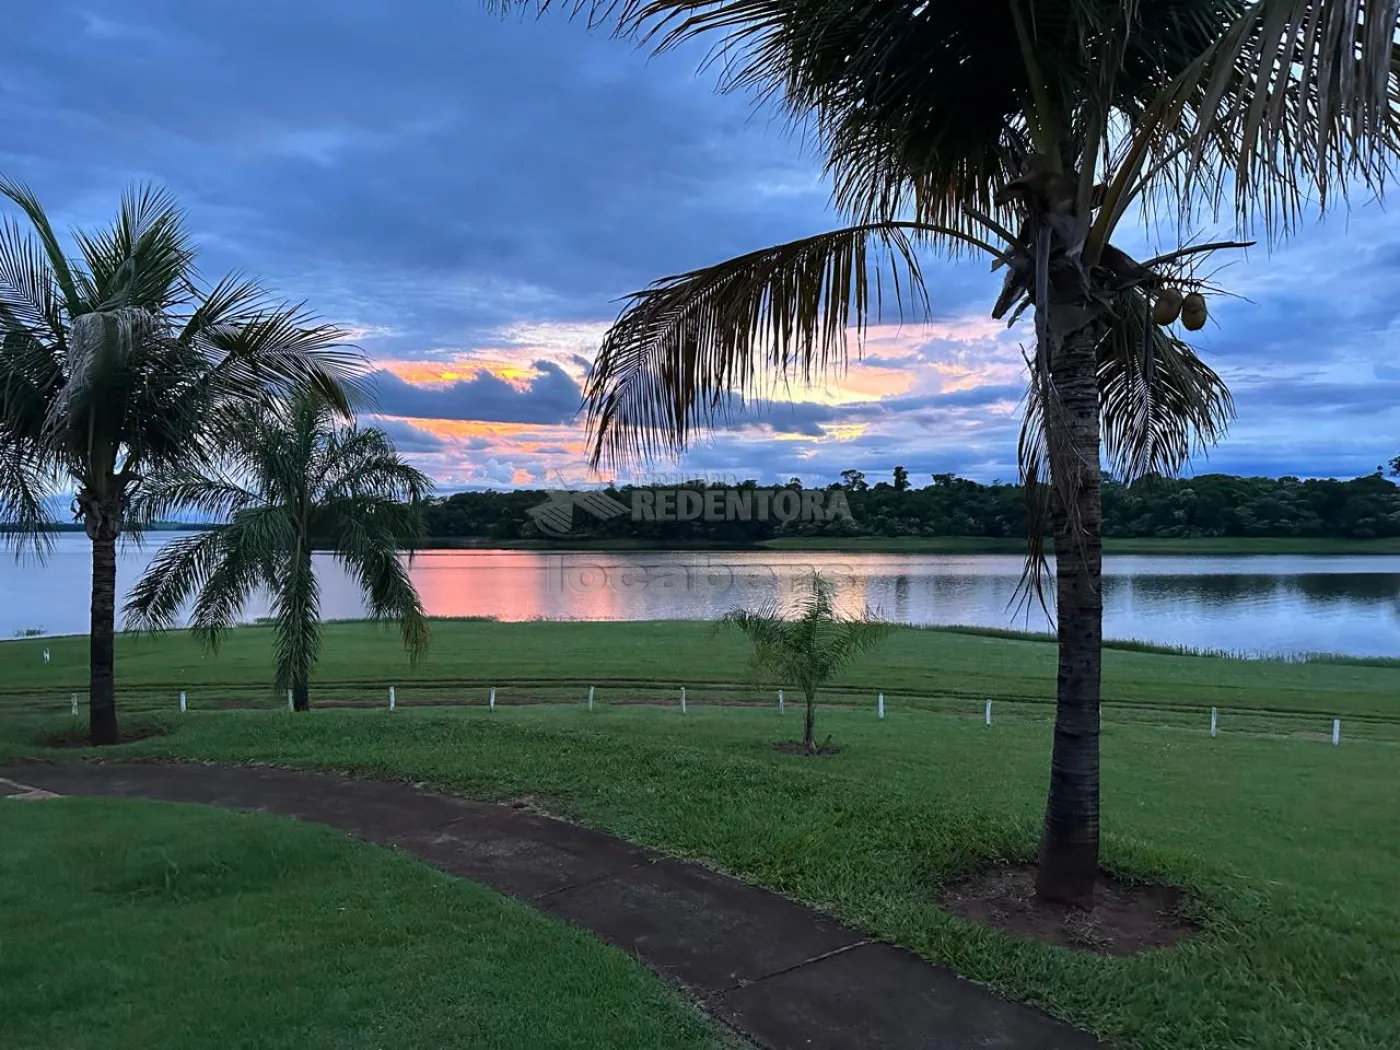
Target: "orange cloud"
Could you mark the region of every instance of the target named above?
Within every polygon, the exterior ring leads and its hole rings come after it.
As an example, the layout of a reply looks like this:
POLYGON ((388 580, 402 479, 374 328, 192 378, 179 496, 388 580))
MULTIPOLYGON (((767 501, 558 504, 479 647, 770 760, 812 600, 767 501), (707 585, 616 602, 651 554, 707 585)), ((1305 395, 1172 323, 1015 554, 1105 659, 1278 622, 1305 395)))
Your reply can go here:
MULTIPOLYGON (((851 341, 852 360, 843 372, 822 377, 813 385, 769 383, 756 399, 778 405, 788 401, 829 406, 877 403, 897 398, 922 398, 1017 382, 1024 368, 1013 335, 992 318, 969 316, 927 325, 883 325, 868 329, 859 360, 851 341)), ((443 442, 439 450, 415 453, 415 458, 445 484, 511 486, 596 484, 599 479, 587 466, 589 448, 581 423, 551 425, 426 418, 399 418, 401 422, 443 442)), ((380 366, 406 382, 427 386, 465 381, 487 374, 524 390, 542 374, 535 362, 550 361, 580 381, 606 330, 606 324, 521 324, 502 330, 493 346, 428 350, 422 359, 380 361, 380 366)), ((898 420, 861 415, 864 421, 822 423, 818 434, 785 430, 778 410, 775 418, 756 417, 729 433, 739 444, 783 442, 795 465, 848 442, 884 433, 894 439, 901 429, 898 420)), ((980 417, 947 424, 976 432, 983 424, 994 425, 1017 409, 1016 401, 984 405, 980 417)))
POLYGON ((474 359, 460 359, 452 361, 420 360, 395 360, 378 362, 380 366, 406 382, 418 385, 438 385, 471 380, 483 373, 490 374, 522 390, 528 389, 530 382, 542 375, 536 368, 509 362, 474 359))
POLYGON ((866 423, 818 423, 819 428, 822 432, 820 436, 809 433, 777 430, 766 436, 767 440, 790 442, 812 442, 817 443, 849 441, 865 435, 870 429, 870 425, 866 423))

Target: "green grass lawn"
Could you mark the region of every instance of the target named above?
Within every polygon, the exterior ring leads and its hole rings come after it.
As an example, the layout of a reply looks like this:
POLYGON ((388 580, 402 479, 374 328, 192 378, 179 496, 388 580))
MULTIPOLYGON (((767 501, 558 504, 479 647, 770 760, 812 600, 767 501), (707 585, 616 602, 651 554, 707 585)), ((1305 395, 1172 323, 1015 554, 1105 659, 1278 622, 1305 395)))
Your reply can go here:
MULTIPOLYGON (((1035 848, 1048 766, 1050 722, 1035 717, 982 722, 895 705, 881 722, 870 708, 822 710, 817 729, 843 748, 836 757, 812 760, 776 753, 768 743, 799 734, 797 713, 697 704, 683 717, 675 707, 542 705, 482 709, 320 710, 300 717, 277 711, 231 711, 162 716, 175 732, 105 753, 274 763, 414 779, 483 799, 532 797, 557 812, 678 855, 694 857, 799 899, 1097 1033, 1124 1050, 1311 1048, 1315 1050, 1393 1050, 1400 1025, 1400 901, 1393 892, 1400 863, 1400 750, 1391 742, 1349 738, 1342 747, 1287 735, 1229 732, 1212 741, 1202 726, 1109 722, 1104 737, 1104 860, 1112 870, 1184 885, 1204 930, 1191 942, 1129 958, 1106 958, 1020 941, 962 920, 938 907, 938 888, 990 859, 1027 858, 1035 848)), ((0 753, 35 753, 32 737, 66 719, 5 718, 0 753)), ((68 876, 56 871, 51 923, 61 921, 74 896, 68 876)), ((77 847, 94 859, 102 841, 77 847)))
POLYGON ((479 886, 325 828, 273 817, 154 802, 64 798, 37 802, 0 801, 0 997, 5 1050, 104 1050, 211 1047, 219 1050, 550 1047, 698 1048, 719 1046, 717 1036, 698 1014, 635 961, 584 933, 479 886))
MULTIPOLYGON (((746 642, 736 633, 716 633, 708 623, 681 621, 631 623, 438 621, 427 661, 411 669, 393 629, 364 623, 329 623, 311 698, 386 703, 389 685, 395 686, 399 703, 444 701, 484 703, 492 686, 501 700, 583 700, 591 683, 600 701, 648 699, 674 701, 682 684, 696 701, 730 699, 774 702, 775 690, 748 678, 746 642)), ((1203 723, 1214 705, 1228 726, 1327 732, 1332 717, 1346 719, 1346 731, 1400 739, 1400 661, 1290 662, 1176 654, 1121 642, 1104 652, 1105 718, 1203 723)), ((829 695, 834 700, 872 706, 878 690, 893 704, 953 713, 977 713, 989 697, 1007 714, 1049 718, 1054 693, 1056 648, 1044 638, 1004 637, 995 632, 903 629, 843 677, 829 695)), ((232 703, 286 705, 271 692, 271 629, 253 627, 233 631, 217 654, 209 654, 182 631, 159 637, 119 636, 116 680, 125 710, 173 710, 182 689, 194 710, 232 703)), ((0 644, 0 714, 63 712, 73 692, 85 701, 88 641, 82 637, 15 640, 0 644)))

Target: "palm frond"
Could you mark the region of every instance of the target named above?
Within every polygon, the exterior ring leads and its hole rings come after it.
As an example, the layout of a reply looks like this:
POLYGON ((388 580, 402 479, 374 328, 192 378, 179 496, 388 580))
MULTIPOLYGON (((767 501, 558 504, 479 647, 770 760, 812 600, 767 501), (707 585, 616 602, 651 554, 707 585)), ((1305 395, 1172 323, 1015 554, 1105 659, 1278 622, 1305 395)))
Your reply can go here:
POLYGON ((428 644, 428 623, 399 551, 414 544, 422 530, 422 505, 432 488, 425 475, 400 461, 383 431, 339 423, 335 407, 310 392, 291 401, 217 405, 207 427, 220 444, 220 454, 195 470, 188 462, 151 474, 129 509, 133 520, 146 521, 182 506, 228 521, 208 544, 156 561, 138 586, 132 621, 147 626, 166 626, 174 611, 194 594, 192 624, 198 636, 212 646, 233 622, 253 591, 262 586, 273 594, 277 685, 284 688, 306 683, 319 649, 319 592, 312 568, 312 549, 327 549, 357 580, 375 619, 398 619, 409 656, 418 660, 428 644))
POLYGON ((55 278, 39 240, 19 227, 12 217, 7 215, 0 222, 0 323, 6 331, 24 330, 37 340, 53 343, 61 341, 63 328, 59 314, 55 278))
POLYGON ((308 681, 319 654, 321 633, 320 591, 309 554, 305 558, 293 557, 281 561, 281 576, 268 582, 273 584, 274 657, 276 674, 275 683, 278 689, 287 689, 308 681))
POLYGON ((228 522, 247 510, 264 505, 262 496, 246 487, 243 482, 218 474, 210 476, 191 469, 187 463, 163 473, 148 474, 128 504, 128 513, 132 521, 148 524, 167 519, 178 511, 192 511, 212 522, 228 522))
POLYGON ((391 501, 361 501, 352 508, 342 503, 335 513, 337 530, 334 536, 334 555, 352 574, 366 598, 371 618, 375 620, 393 619, 399 623, 404 646, 414 664, 421 659, 429 645, 429 628, 423 604, 399 555, 404 536, 393 527, 399 507, 391 501))
POLYGON ((790 682, 812 691, 883 640, 898 627, 866 610, 857 615, 843 615, 837 611, 834 584, 820 573, 812 572, 798 578, 799 597, 791 608, 786 609, 775 599, 756 609, 733 609, 720 618, 716 629, 733 628, 743 633, 754 646, 752 665, 754 670, 775 680, 790 682))
POLYGON ((55 523, 44 498, 51 479, 47 471, 28 454, 23 444, 9 440, 0 427, 0 524, 6 525, 2 540, 12 547, 17 556, 28 554, 41 559, 52 549, 55 536, 49 527, 55 523))
POLYGON ((1396 40, 1400 3, 1395 0, 1347 0, 1328 4, 1317 0, 1259 0, 1251 4, 1175 86, 1176 97, 1189 97, 1191 153, 1182 190, 1189 195, 1200 183, 1200 175, 1225 169, 1230 175, 1236 213, 1246 220, 1259 213, 1267 225, 1288 229, 1295 225, 1307 205, 1346 197, 1352 184, 1378 190, 1400 152, 1400 46, 1396 40))
POLYGON ((1079 515, 1079 459, 1071 443, 1067 413, 1057 384, 1043 357, 1024 354, 1029 380, 1021 428, 1018 438, 1018 464, 1028 520, 1027 551, 1021 580, 1012 600, 1023 608, 1033 599, 1049 616, 1050 608, 1045 589, 1050 576, 1045 539, 1054 537, 1056 558, 1071 554, 1063 543, 1082 544, 1085 535, 1084 524, 1079 515))
POLYGON ((864 617, 839 620, 824 632, 824 665, 827 673, 834 675, 857 659, 873 650, 891 634, 898 629, 898 625, 877 618, 868 613, 864 617))
POLYGON ((1053 535, 1052 505, 1053 493, 1050 484, 1050 467, 1044 406, 1055 398, 1047 373, 1029 357, 1025 357, 1029 379, 1018 437, 1017 454, 1018 469, 1027 518, 1026 554, 1021 578, 1011 600, 1019 608, 1027 608, 1034 601, 1049 618, 1050 608, 1046 588, 1051 573, 1045 541, 1053 535))
POLYGON ((137 308, 159 312, 169 311, 192 298, 191 275, 195 252, 181 212, 170 193, 148 185, 124 191, 117 218, 110 229, 94 232, 76 231, 74 235, 83 257, 96 299, 89 307, 98 310, 137 308))
POLYGON ((221 278, 201 296, 195 308, 191 311, 179 336, 182 342, 195 342, 204 331, 235 329, 247 321, 273 313, 282 307, 256 281, 232 272, 221 278))
POLYGON ((0 331, 0 426, 5 440, 24 443, 29 452, 42 457, 54 451, 45 427, 64 383, 64 362, 54 344, 37 338, 24 327, 8 327, 0 331))
POLYGON ((206 323, 188 337, 207 352, 214 363, 211 378, 221 396, 238 400, 265 398, 270 391, 284 395, 309 390, 332 405, 346 418, 352 411, 344 386, 366 373, 367 363, 363 353, 346 341, 346 332, 337 326, 320 322, 299 305, 289 305, 248 316, 238 316, 231 311, 206 317, 206 323))
POLYGON ((432 496, 433 483, 427 475, 402 460, 385 432, 378 428, 353 425, 347 428, 332 428, 326 443, 328 463, 318 478, 317 489, 326 502, 346 497, 373 497, 394 502, 405 507, 412 507, 423 503, 432 496))
POLYGON ((1233 400, 1223 380, 1188 345, 1151 321, 1151 307, 1146 295, 1139 291, 1121 300, 1118 315, 1100 347, 1098 369, 1104 450, 1111 473, 1128 483, 1149 474, 1176 475, 1193 456, 1221 440, 1234 414, 1233 400))
MULTIPOLYGON (((216 650, 223 634, 235 625, 250 596, 261 586, 273 590, 275 615, 280 597, 279 586, 284 587, 295 573, 287 553, 296 542, 294 523, 282 507, 260 507, 243 513, 230 525, 218 529, 220 559, 197 591, 190 620, 195 639, 216 650)), ((275 655, 281 651, 274 644, 275 655)))
POLYGON ((855 226, 784 244, 663 280, 630 297, 604 341, 585 390, 594 461, 615 464, 685 447, 695 429, 715 424, 745 395, 762 394, 765 375, 811 383, 822 373, 840 369, 847 362, 852 331, 858 348, 870 318, 880 315, 887 293, 902 314, 906 304, 926 314, 927 302, 914 244, 901 223, 855 226))
POLYGON ((70 320, 65 379, 50 407, 46 427, 62 443, 75 462, 91 462, 97 471, 111 470, 121 445, 135 444, 130 422, 144 377, 142 362, 157 356, 165 335, 162 316, 140 307, 119 307, 108 310, 86 312, 70 320))
MULTIPOLYGON (((1225 383, 1187 344, 1151 321, 1151 305, 1145 293, 1137 290, 1119 301, 1119 310, 1097 348, 1103 451, 1111 473, 1127 483, 1150 474, 1169 476, 1179 473, 1191 458, 1222 439, 1234 414, 1233 400, 1225 383)), ((1050 575, 1045 540, 1054 534, 1055 490, 1052 485, 1052 456, 1070 454, 1054 445, 1065 428, 1055 422, 1058 400, 1052 379, 1036 360, 1026 359, 1029 381, 1018 445, 1018 459, 1029 521, 1027 558, 1017 598, 1035 600, 1048 614, 1049 608, 1044 586, 1050 575)), ((1072 493, 1062 493, 1060 505, 1074 507, 1072 493)), ((1077 534, 1077 523, 1068 522, 1065 532, 1077 534)))
POLYGON ((175 626, 179 613, 192 598, 206 588, 209 580, 227 557, 228 540, 223 531, 217 529, 171 540, 160 549, 130 594, 123 608, 128 630, 147 632, 163 631, 175 626))
POLYGON ((43 250, 56 285, 63 299, 64 307, 70 314, 76 314, 90 307, 92 298, 90 281, 71 267, 44 209, 34 193, 23 183, 0 176, 0 194, 18 206, 29 220, 43 250))

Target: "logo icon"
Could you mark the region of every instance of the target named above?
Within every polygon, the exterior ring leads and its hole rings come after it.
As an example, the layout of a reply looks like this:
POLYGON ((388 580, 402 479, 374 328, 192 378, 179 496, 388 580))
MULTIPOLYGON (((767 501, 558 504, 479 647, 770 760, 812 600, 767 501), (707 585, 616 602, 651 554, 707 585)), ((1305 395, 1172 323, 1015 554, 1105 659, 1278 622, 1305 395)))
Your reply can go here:
POLYGON ((602 491, 586 491, 548 490, 546 501, 531 508, 526 512, 541 531, 549 535, 561 537, 570 534, 574 528, 574 509, 578 508, 600 521, 606 521, 628 512, 628 507, 602 491))

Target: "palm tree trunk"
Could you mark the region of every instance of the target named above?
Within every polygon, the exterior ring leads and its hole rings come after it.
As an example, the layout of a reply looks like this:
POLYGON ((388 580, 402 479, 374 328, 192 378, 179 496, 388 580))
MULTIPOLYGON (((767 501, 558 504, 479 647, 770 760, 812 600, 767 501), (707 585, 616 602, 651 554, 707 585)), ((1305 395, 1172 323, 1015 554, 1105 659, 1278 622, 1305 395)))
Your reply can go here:
POLYGON ((806 703, 803 744, 805 752, 808 756, 814 756, 818 753, 815 741, 815 694, 808 692, 805 696, 806 703))
POLYGON ((305 679, 300 679, 293 683, 293 711, 304 712, 309 710, 309 682, 305 679))
POLYGON ((1099 716, 1102 641, 1100 411, 1096 371, 1097 328, 1092 325, 1068 336, 1050 360, 1051 380, 1059 405, 1046 413, 1047 428, 1059 428, 1049 441, 1054 498, 1057 627, 1059 656, 1056 715, 1050 781, 1037 877, 1037 895, 1043 900, 1086 908, 1092 906, 1099 859, 1099 807, 1100 803, 1099 716))
POLYGON ((90 743, 95 746, 115 744, 119 738, 114 689, 114 638, 115 632, 116 540, 102 530, 92 541, 92 574, 90 616, 90 680, 89 693, 90 743))

